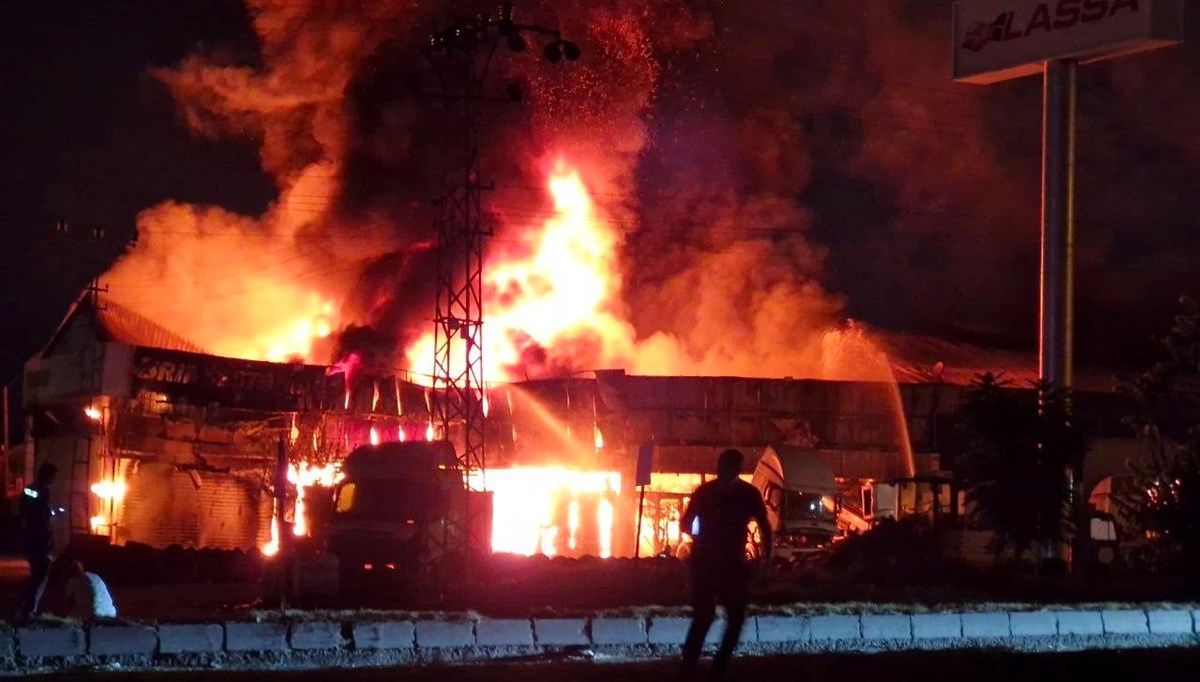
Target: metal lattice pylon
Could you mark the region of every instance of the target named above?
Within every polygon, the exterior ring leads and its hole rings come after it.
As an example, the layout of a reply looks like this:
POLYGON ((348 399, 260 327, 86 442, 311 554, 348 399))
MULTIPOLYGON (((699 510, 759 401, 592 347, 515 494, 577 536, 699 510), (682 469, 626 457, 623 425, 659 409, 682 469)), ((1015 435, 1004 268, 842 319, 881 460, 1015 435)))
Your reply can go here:
MULTIPOLYGON (((440 81, 442 98, 460 117, 461 165, 439 201, 437 291, 435 310, 434 412, 443 437, 454 442, 466 489, 464 516, 447 525, 444 541, 446 553, 460 553, 467 562, 463 569, 469 573, 469 555, 474 551, 486 551, 485 538, 479 535, 488 511, 482 503, 486 469, 482 281, 482 238, 492 233, 484 221, 481 205, 482 192, 493 189, 479 180, 479 138, 476 107, 485 100, 482 90, 499 45, 515 52, 523 52, 527 46, 524 34, 549 38, 541 54, 550 62, 579 60, 580 50, 576 44, 563 40, 557 30, 514 22, 513 2, 502 2, 498 16, 456 19, 449 27, 432 35, 426 54, 440 81)), ((514 90, 512 85, 507 91, 512 99, 514 90)))
POLYGON ((437 219, 438 253, 435 315, 434 410, 442 437, 456 442, 456 453, 467 490, 464 513, 461 519, 452 514, 444 537, 445 551, 466 557, 473 551, 483 549, 483 539, 473 535, 485 510, 474 498, 482 489, 486 465, 484 417, 482 267, 482 239, 491 232, 483 223, 481 194, 490 188, 480 184, 478 177, 478 136, 473 100, 482 84, 482 75, 476 67, 474 52, 456 55, 446 66, 460 77, 452 102, 460 108, 463 151, 461 177, 449 182, 445 193, 438 201, 440 213, 437 219))

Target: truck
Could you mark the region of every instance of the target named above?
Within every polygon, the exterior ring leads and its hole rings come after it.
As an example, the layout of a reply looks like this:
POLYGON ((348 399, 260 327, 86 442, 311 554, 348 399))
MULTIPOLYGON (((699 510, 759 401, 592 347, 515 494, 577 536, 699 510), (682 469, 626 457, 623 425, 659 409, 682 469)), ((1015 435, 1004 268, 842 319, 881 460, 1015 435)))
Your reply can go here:
POLYGON ((407 588, 418 588, 428 583, 441 564, 452 559, 444 548, 463 545, 453 541, 453 534, 463 532, 461 524, 454 522, 465 517, 467 489, 452 444, 446 441, 414 441, 366 445, 353 450, 342 462, 343 479, 333 489, 332 509, 322 530, 326 550, 337 558, 339 590, 343 601, 360 601, 385 582, 392 593, 407 588))
POLYGON ((751 483, 762 495, 775 539, 774 556, 779 562, 799 562, 808 555, 828 549, 842 534, 838 527, 839 489, 829 463, 816 451, 801 446, 771 445, 766 448, 751 477, 751 483))

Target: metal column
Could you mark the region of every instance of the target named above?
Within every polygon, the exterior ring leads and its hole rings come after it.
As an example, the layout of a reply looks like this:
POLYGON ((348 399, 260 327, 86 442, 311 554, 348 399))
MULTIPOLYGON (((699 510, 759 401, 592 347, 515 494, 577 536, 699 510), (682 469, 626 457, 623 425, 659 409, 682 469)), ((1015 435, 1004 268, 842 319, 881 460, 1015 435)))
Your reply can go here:
POLYGON ((1070 60, 1054 60, 1046 63, 1044 76, 1041 241, 1039 377, 1055 389, 1070 389, 1073 377, 1073 259, 1075 224, 1074 208, 1077 64, 1070 60))
MULTIPOLYGON (((1073 378, 1073 260, 1075 221, 1074 199, 1077 75, 1077 64, 1071 60, 1046 61, 1044 77, 1040 297, 1039 378, 1052 390, 1070 390, 1073 378)), ((1068 510, 1077 504, 1079 476, 1069 465, 1066 472, 1069 493, 1068 510)), ((1052 541, 1047 548, 1047 559, 1060 559, 1061 545, 1052 541)))

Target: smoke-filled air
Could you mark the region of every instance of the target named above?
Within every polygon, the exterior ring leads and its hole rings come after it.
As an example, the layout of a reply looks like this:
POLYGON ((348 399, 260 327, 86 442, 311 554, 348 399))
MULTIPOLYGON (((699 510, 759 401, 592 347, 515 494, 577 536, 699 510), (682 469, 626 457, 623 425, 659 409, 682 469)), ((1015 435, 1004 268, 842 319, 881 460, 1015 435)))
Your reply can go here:
MULTIPOLYGON (((813 236, 814 210, 802 201, 812 182, 814 162, 803 121, 804 87, 760 105, 780 77, 772 72, 779 55, 810 45, 816 15, 776 28, 777 2, 728 3, 704 10, 681 0, 522 3, 520 20, 558 27, 584 50, 581 60, 549 64, 535 50, 499 54, 480 109, 481 179, 496 184, 483 201, 493 235, 484 241, 485 376, 494 381, 556 376, 580 370, 617 368, 640 374, 776 376, 857 379, 882 378, 887 362, 864 362, 862 329, 844 326, 845 302, 824 283, 827 254, 813 236), (499 101, 512 83, 523 93, 519 103, 499 101)), ((459 160, 455 126, 420 47, 453 9, 451 2, 248 0, 260 46, 255 64, 232 63, 219 51, 195 53, 176 66, 153 74, 174 97, 181 123, 199 136, 254 140, 264 169, 275 181, 279 194, 263 215, 237 215, 219 207, 167 202, 145 209, 138 218, 139 240, 105 277, 111 299, 210 352, 240 358, 332 364, 348 357, 378 372, 410 371, 419 380, 432 372, 436 249, 435 200, 459 160)), ((880 3, 880 15, 902 11, 903 3, 880 3)), ((828 87, 849 81, 831 72, 828 87)), ((871 151, 887 165, 889 149, 871 151)))

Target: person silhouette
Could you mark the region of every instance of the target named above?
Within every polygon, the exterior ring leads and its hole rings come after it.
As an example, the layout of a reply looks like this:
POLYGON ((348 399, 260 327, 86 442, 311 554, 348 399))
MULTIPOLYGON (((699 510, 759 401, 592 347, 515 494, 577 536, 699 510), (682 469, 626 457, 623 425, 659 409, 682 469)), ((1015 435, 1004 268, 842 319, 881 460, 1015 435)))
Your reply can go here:
POLYGON ((737 645, 746 614, 747 591, 751 570, 746 551, 749 521, 756 521, 761 534, 764 560, 769 560, 773 545, 772 534, 764 503, 758 489, 738 477, 745 459, 740 450, 728 449, 718 455, 717 478, 701 485, 694 492, 681 520, 682 530, 692 536, 695 544, 690 559, 693 600, 693 618, 685 640, 680 680, 689 680, 694 677, 704 640, 715 616, 716 603, 719 599, 727 611, 727 626, 713 663, 710 679, 720 680, 737 645))
POLYGON ((42 464, 33 483, 24 488, 20 501, 21 542, 24 556, 29 565, 29 576, 22 590, 21 601, 16 618, 20 621, 27 621, 38 613, 48 580, 54 546, 51 519, 61 511, 50 506, 50 490, 57 473, 56 466, 48 462, 42 464))

